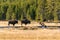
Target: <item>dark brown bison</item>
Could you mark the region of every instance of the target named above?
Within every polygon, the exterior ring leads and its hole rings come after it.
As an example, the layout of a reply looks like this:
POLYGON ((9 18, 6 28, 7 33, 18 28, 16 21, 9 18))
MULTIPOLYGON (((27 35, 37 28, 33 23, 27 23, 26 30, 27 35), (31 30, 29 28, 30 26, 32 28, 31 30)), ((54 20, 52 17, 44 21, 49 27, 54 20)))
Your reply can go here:
POLYGON ((18 23, 18 20, 9 20, 8 23, 8 25, 12 24, 13 26, 18 23))
POLYGON ((21 19, 21 25, 24 24, 26 25, 31 23, 31 21, 27 19, 23 19, 22 21, 21 19))

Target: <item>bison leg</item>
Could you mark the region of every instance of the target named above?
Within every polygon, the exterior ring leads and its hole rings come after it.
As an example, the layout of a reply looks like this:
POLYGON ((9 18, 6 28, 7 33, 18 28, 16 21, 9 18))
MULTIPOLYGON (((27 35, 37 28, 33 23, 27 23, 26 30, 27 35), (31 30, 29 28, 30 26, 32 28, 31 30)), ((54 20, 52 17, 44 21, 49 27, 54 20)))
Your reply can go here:
POLYGON ((15 24, 11 24, 13 25, 12 28, 14 28, 15 24))
POLYGON ((13 26, 15 25, 14 23, 13 26))
POLYGON ((10 25, 8 22, 8 27, 9 29, 10 25))

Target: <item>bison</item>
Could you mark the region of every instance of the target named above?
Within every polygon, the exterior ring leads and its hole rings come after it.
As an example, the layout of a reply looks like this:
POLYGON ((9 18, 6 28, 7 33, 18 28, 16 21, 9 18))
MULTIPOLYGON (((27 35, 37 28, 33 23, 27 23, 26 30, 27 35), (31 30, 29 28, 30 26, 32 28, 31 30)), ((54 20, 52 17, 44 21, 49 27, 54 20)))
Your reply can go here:
POLYGON ((25 18, 26 19, 21 20, 21 25, 24 24, 26 25, 31 23, 31 21, 25 18))
POLYGON ((12 24, 13 26, 18 23, 18 20, 9 20, 8 23, 8 25, 12 24))
POLYGON ((40 22, 42 28, 47 28, 47 26, 42 22, 40 22))
MULTIPOLYGON (((46 20, 47 19, 43 19, 43 22, 39 22, 40 26, 41 24, 41 28, 47 28, 47 27, 44 23, 46 20)), ((42 20, 40 19, 38 19, 38 21, 42 20)))

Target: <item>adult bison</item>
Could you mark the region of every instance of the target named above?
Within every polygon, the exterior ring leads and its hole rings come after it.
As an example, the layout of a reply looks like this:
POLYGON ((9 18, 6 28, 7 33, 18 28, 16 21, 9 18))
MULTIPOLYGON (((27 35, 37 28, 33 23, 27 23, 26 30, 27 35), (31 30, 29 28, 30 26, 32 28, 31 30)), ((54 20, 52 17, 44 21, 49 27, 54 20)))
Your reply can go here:
POLYGON ((21 21, 21 25, 24 24, 26 25, 31 23, 31 21, 26 18, 22 20, 21 21))
POLYGON ((8 25, 12 24, 13 26, 18 23, 18 20, 9 20, 8 23, 8 25))

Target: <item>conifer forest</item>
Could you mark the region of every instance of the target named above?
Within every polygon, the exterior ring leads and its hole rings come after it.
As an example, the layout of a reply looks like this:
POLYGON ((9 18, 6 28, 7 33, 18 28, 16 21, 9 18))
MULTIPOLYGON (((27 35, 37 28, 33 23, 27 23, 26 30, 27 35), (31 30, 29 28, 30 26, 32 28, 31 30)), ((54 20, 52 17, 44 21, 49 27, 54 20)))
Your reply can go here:
POLYGON ((0 0, 0 20, 8 20, 13 19, 22 20, 25 15, 29 20, 35 20, 42 19, 39 21, 43 21, 43 19, 50 20, 54 20, 55 21, 60 20, 60 0, 0 0))

